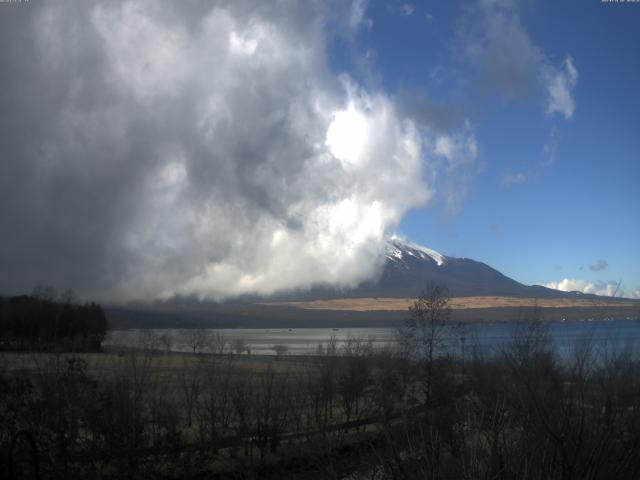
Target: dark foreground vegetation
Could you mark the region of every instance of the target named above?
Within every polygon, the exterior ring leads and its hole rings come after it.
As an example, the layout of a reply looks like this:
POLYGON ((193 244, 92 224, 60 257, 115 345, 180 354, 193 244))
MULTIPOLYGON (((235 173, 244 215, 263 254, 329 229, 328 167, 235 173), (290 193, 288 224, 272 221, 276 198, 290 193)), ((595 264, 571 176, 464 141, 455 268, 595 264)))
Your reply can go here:
POLYGON ((107 319, 101 307, 94 303, 81 305, 74 302, 73 292, 65 292, 57 300, 51 288, 42 287, 34 290, 33 294, 4 298, 0 297, 0 350, 24 350, 35 351, 54 350, 77 351, 98 351, 107 331, 107 319))
POLYGON ((220 336, 208 338, 210 354, 196 354, 206 343, 193 337, 193 354, 169 353, 168 339, 146 335, 137 350, 97 353, 6 353, 0 356, 0 432, 1 478, 119 478, 211 478, 416 479, 640 479, 640 364, 633 351, 597 351, 588 341, 576 346, 571 359, 559 361, 542 322, 530 322, 515 333, 509 346, 495 353, 465 351, 465 328, 458 327, 460 354, 443 358, 438 351, 449 316, 446 294, 434 287, 416 302, 394 348, 375 352, 367 340, 352 338, 339 345, 333 339, 320 347, 315 357, 292 357, 282 351, 276 358, 252 357, 220 336))

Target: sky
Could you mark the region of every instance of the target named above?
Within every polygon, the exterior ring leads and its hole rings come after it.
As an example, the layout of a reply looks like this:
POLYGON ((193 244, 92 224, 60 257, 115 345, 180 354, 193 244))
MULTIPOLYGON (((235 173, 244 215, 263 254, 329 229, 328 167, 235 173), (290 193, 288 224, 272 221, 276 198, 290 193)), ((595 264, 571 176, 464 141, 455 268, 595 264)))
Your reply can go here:
MULTIPOLYGON (((523 283, 548 285, 555 288, 612 294, 620 281, 619 293, 639 296, 640 274, 640 97, 640 4, 609 4, 598 1, 537 2, 479 2, 370 2, 366 12, 371 24, 358 34, 355 51, 370 52, 371 68, 386 91, 418 93, 426 108, 448 110, 453 118, 442 129, 464 129, 467 122, 479 146, 474 169, 467 183, 457 179, 454 188, 464 195, 452 213, 447 207, 447 195, 437 197, 425 208, 411 210, 403 219, 397 231, 414 240, 449 255, 481 260, 523 283), (556 74, 565 74, 567 97, 550 112, 549 89, 556 74), (575 71, 575 82, 568 81, 567 60, 575 71)), ((336 53, 341 68, 359 69, 357 62, 336 53)))
POLYGON ((123 1, 0 2, 0 235, 0 292, 20 293, 42 284, 74 289, 82 297, 109 301, 166 298, 182 294, 217 300, 244 293, 267 293, 322 284, 351 287, 380 273, 388 237, 394 233, 448 255, 481 260, 518 281, 569 290, 640 297, 639 128, 640 124, 640 2, 479 0, 461 2, 337 1, 123 1))

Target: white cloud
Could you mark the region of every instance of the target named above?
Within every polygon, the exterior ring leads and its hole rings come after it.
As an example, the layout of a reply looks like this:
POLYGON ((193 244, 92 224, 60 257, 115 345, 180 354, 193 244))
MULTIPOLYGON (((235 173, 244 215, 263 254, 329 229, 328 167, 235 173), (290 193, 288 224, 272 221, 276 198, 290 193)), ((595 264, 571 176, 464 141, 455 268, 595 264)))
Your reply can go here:
POLYGON ((434 177, 434 183, 437 183, 444 199, 447 212, 453 215, 458 213, 464 200, 467 196, 471 187, 472 178, 477 171, 478 144, 474 132, 468 123, 462 131, 437 134, 429 142, 431 154, 430 161, 432 175, 437 176, 437 182, 434 177))
MULTIPOLYGON (((148 257, 134 277, 123 284, 129 291, 148 290, 151 295, 195 294, 213 298, 249 292, 268 294, 274 291, 320 284, 353 285, 375 274, 386 234, 394 229, 407 209, 424 204, 432 194, 422 179, 422 139, 413 124, 399 117, 391 100, 383 94, 366 92, 346 76, 336 83, 325 75, 324 44, 315 36, 293 37, 272 18, 255 18, 247 24, 227 10, 213 9, 203 23, 200 38, 192 38, 191 45, 204 45, 201 51, 192 46, 192 57, 170 64, 178 70, 186 68, 195 79, 207 78, 206 84, 195 81, 188 86, 206 102, 195 105, 197 124, 194 135, 206 158, 183 158, 191 175, 198 171, 213 183, 202 185, 202 179, 188 178, 204 196, 182 196, 156 216, 157 201, 152 196, 147 199, 145 221, 136 225, 129 236, 128 247, 148 257), (250 168, 240 180, 256 192, 246 193, 220 190, 219 179, 240 174, 237 169, 247 161, 250 168), (177 255, 188 267, 183 277, 157 275, 177 255), (167 250, 162 239, 171 234, 176 252, 167 250), (305 88, 297 88, 298 79, 304 79, 305 88), (217 239, 207 246, 207 239, 217 239)), ((353 8, 353 24, 365 24, 365 2, 356 1, 353 8)), ((121 48, 119 32, 103 30, 105 44, 121 48)), ((159 77, 158 81, 174 85, 178 81, 154 71, 159 77)), ((126 46, 134 59, 136 44, 126 46)), ((127 53, 118 51, 112 57, 121 59, 127 53)), ((154 45, 152 37, 144 45, 154 45)))
POLYGON ((624 296, 624 291, 620 290, 617 282, 610 281, 608 282, 591 282, 580 279, 572 279, 566 278, 558 282, 550 282, 545 284, 546 287, 567 292, 576 291, 588 294, 592 294, 604 296, 613 296, 620 297, 624 296))
POLYGON ((547 79, 547 89, 548 93, 547 112, 550 115, 557 113, 562 114, 566 120, 570 119, 573 115, 575 108, 575 104, 572 92, 578 81, 578 72, 574 65, 572 57, 567 56, 559 70, 548 66, 547 79))
MULTIPOLYGON (((49 3, 40 5, 33 18, 34 44, 8 45, 0 54, 6 62, 24 58, 25 66, 8 69, 8 75, 27 71, 36 84, 20 83, 21 94, 3 89, 0 97, 9 117, 17 115, 40 130, 26 138, 6 133, 0 145, 3 172, 21 172, 0 177, 0 188, 12 198, 23 199, 25 188, 34 193, 21 203, 22 220, 31 226, 30 239, 48 238, 48 246, 17 235, 4 237, 0 262, 10 273, 0 278, 2 291, 28 290, 37 282, 74 287, 81 295, 115 299, 168 297, 178 293, 213 298, 245 293, 264 293, 323 284, 350 286, 375 276, 384 259, 385 236, 393 232, 408 209, 425 205, 433 195, 437 168, 448 169, 475 157, 477 148, 472 134, 451 134, 436 155, 424 131, 402 113, 389 94, 359 85, 348 76, 335 77, 328 65, 323 2, 271 3, 209 5, 203 2, 192 12, 175 2, 135 1, 92 4, 49 3), (443 163, 430 161, 433 156, 447 158, 443 163), (29 50, 21 56, 10 49, 29 50)), ((354 26, 367 27, 366 2, 357 0, 350 11, 354 26)))
POLYGON ((527 174, 520 172, 518 173, 508 173, 502 176, 501 182, 503 186, 511 186, 524 183, 527 179, 527 174))
POLYGON ((352 103, 347 109, 335 112, 326 134, 326 144, 334 157, 342 161, 346 165, 354 165, 366 160, 369 152, 365 151, 366 145, 370 139, 369 136, 376 134, 370 130, 370 126, 365 115, 363 113, 356 110, 352 103))
POLYGON ((353 0, 351 7, 351 11, 349 19, 349 24, 352 29, 356 30, 362 27, 368 28, 368 29, 372 28, 373 24, 372 20, 366 16, 366 12, 368 4, 368 0, 353 0))
POLYGON ((413 4, 409 3, 404 3, 401 7, 401 11, 403 15, 408 16, 412 15, 413 14, 415 10, 415 6, 413 4))
POLYGON ((637 288, 632 292, 630 297, 636 299, 640 299, 640 288, 637 288))
POLYGON ((555 161, 556 154, 559 141, 558 132, 555 128, 550 131, 548 139, 546 143, 543 148, 543 155, 542 166, 548 166, 552 165, 555 161))
POLYGON ((447 162, 448 168, 453 169, 472 166, 478 154, 478 148, 476 139, 474 134, 469 129, 465 131, 458 133, 437 135, 433 143, 433 151, 436 155, 444 158, 447 162))

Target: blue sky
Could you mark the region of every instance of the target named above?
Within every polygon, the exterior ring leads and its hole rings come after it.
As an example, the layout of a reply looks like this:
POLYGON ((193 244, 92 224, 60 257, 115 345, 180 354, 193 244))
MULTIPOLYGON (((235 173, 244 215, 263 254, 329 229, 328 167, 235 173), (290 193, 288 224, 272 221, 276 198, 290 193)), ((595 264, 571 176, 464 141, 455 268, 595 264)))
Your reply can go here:
POLYGON ((412 210, 404 218, 398 230, 407 237, 449 255, 473 258, 487 263, 526 284, 577 280, 564 283, 577 288, 604 287, 620 280, 627 296, 640 287, 640 134, 640 4, 609 4, 598 1, 544 2, 395 2, 388 0, 367 3, 365 18, 369 23, 352 38, 338 37, 333 44, 332 65, 337 71, 343 69, 362 82, 396 95, 425 96, 438 108, 454 112, 442 131, 469 128, 477 140, 478 152, 470 178, 464 178, 466 194, 454 212, 447 208, 441 194, 426 207, 412 210), (570 92, 575 108, 570 116, 547 111, 542 64, 558 70, 569 57, 578 74, 570 92), (512 80, 496 79, 488 71, 492 52, 478 60, 465 53, 473 47, 505 54, 498 65, 514 71, 512 80), (507 46, 493 45, 491 28, 500 28, 507 46), (517 52, 524 37, 524 45, 537 53, 517 52), (500 15, 500 27, 487 17, 500 15))

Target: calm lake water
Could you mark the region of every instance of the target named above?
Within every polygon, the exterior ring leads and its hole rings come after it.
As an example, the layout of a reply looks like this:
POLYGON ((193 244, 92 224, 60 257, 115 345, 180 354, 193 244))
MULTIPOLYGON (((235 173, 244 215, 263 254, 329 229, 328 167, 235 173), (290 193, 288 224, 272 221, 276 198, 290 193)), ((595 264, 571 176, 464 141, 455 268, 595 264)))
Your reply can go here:
MULTIPOLYGON (((317 353, 319 344, 326 346, 332 336, 336 337, 338 352, 341 352, 345 342, 350 336, 371 341, 375 348, 382 348, 393 342, 396 331, 394 328, 301 328, 299 329, 212 329, 208 331, 222 333, 228 342, 238 339, 243 339, 250 348, 252 354, 265 355, 274 355, 274 345, 286 345, 290 355, 313 355, 317 353)), ((569 358, 577 345, 583 344, 585 340, 590 340, 600 353, 614 349, 630 349, 637 354, 640 350, 640 320, 595 320, 584 321, 548 322, 548 331, 559 355, 564 358, 569 358)), ((506 345, 523 326, 519 323, 499 323, 495 324, 476 324, 468 325, 464 334, 465 351, 470 352, 474 349, 489 353, 498 351, 506 345)), ((128 347, 145 345, 163 335, 168 335, 171 339, 171 350, 179 352, 191 351, 189 345, 185 343, 185 330, 180 329, 132 330, 112 330, 102 345, 128 347)), ((457 352, 461 348, 460 334, 450 333, 445 336, 447 348, 457 352)))

